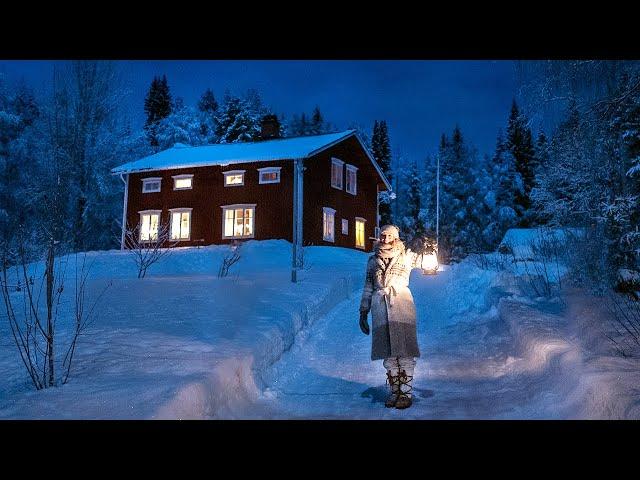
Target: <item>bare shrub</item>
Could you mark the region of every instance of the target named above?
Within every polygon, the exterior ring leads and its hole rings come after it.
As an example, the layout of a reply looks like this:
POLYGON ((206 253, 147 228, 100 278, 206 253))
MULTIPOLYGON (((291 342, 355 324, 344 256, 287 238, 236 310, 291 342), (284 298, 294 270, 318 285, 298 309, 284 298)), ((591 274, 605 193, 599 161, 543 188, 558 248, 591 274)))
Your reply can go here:
POLYGON ((604 331, 604 335, 609 339, 616 350, 621 356, 626 357, 637 356, 640 351, 640 303, 635 299, 625 294, 609 293, 606 304, 611 316, 610 324, 615 334, 610 332, 604 331))
POLYGON ((89 270, 86 266, 86 254, 82 261, 81 272, 77 271, 78 257, 76 253, 76 269, 75 298, 73 314, 74 322, 72 330, 68 334, 71 338, 67 345, 61 366, 62 374, 57 373, 57 353, 61 341, 56 329, 57 322, 62 315, 59 309, 63 292, 68 257, 55 257, 60 243, 51 238, 46 246, 44 271, 38 286, 33 275, 29 275, 29 265, 26 259, 24 241, 18 245, 17 258, 5 249, 3 253, 0 286, 5 306, 6 317, 9 323, 13 339, 21 359, 34 387, 38 390, 67 383, 79 339, 93 318, 95 307, 110 284, 104 289, 89 308, 85 310, 86 300, 86 282, 89 270), (18 282, 11 282, 9 272, 12 264, 18 282), (21 301, 16 301, 13 297, 15 292, 21 292, 21 301), (45 307, 43 310, 42 299, 43 292, 45 296, 45 307))
POLYGON ((533 260, 525 259, 522 260, 530 287, 538 297, 551 297, 559 293, 562 287, 562 283, 560 270, 560 266, 565 256, 564 252, 565 248, 564 243, 553 231, 545 228, 539 228, 536 235, 527 244, 533 256, 533 260))
POLYGON ((489 254, 481 253, 476 253, 469 255, 469 257, 473 264, 479 268, 484 270, 505 271, 516 261, 512 250, 508 251, 504 250, 489 254))
POLYGON ((234 240, 230 245, 230 250, 223 258, 218 273, 219 278, 225 277, 228 275, 230 267, 239 261, 241 257, 240 251, 241 245, 241 241, 234 240))
POLYGON ((568 271, 567 278, 573 285, 590 289, 594 293, 601 295, 607 291, 612 282, 612 276, 616 274, 610 270, 606 250, 603 246, 604 231, 601 225, 595 225, 589 228, 577 230, 566 230, 565 235, 567 240, 564 256, 568 271))
POLYGON ((124 245, 131 253, 138 270, 138 278, 144 278, 149 267, 171 253, 173 248, 180 242, 171 240, 170 235, 170 226, 169 221, 158 225, 158 231, 156 236, 150 236, 150 240, 141 240, 141 225, 137 224, 134 228, 130 228, 128 224, 125 232, 124 241, 124 245))

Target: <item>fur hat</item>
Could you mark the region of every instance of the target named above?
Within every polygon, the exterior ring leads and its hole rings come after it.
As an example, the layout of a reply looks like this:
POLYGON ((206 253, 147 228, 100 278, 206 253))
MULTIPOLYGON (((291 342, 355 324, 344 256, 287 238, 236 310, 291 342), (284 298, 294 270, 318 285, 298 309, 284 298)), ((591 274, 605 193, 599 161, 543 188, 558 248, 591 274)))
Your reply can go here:
POLYGON ((381 237, 383 233, 391 234, 395 240, 399 238, 399 229, 395 225, 387 224, 389 225, 384 225, 380 230, 380 235, 381 237))

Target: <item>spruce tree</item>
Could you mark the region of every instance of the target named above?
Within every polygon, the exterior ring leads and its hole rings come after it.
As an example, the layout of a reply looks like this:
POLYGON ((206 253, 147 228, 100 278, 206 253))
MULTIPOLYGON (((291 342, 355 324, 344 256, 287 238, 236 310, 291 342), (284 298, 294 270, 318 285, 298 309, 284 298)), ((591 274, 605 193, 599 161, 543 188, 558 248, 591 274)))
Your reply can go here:
POLYGON ((511 111, 508 123, 506 144, 515 161, 515 168, 519 175, 522 182, 521 188, 518 188, 515 198, 515 210, 518 216, 520 225, 525 227, 529 225, 529 210, 531 206, 530 194, 534 184, 534 171, 535 153, 530 129, 526 127, 526 122, 524 117, 521 113, 514 98, 512 105, 511 111))
POLYGON ((423 238, 426 232, 426 228, 422 213, 422 179, 417 166, 417 162, 412 162, 408 172, 407 207, 407 214, 403 221, 403 226, 404 233, 409 245, 415 245, 415 241, 423 238))
POLYGON ((171 95, 165 74, 162 78, 154 77, 144 102, 144 111, 146 115, 145 127, 151 146, 158 146, 158 141, 156 135, 157 126, 161 120, 169 116, 172 110, 172 106, 171 95))
POLYGON ((324 120, 318 106, 316 106, 313 111, 309 130, 311 135, 318 135, 324 133, 324 120))
POLYGON ((305 136, 309 135, 309 130, 310 126, 305 113, 303 112, 300 117, 299 130, 298 135, 301 136, 305 136))
POLYGON ((261 131, 260 124, 260 116, 259 111, 263 110, 253 96, 248 99, 241 99, 226 92, 223 104, 219 109, 216 118, 217 125, 216 132, 220 143, 233 143, 259 140, 261 131))
POLYGON ((445 259, 460 260, 469 253, 479 250, 481 242, 481 226, 482 220, 479 216, 477 203, 483 200, 478 195, 478 186, 475 179, 480 175, 477 166, 476 150, 466 145, 460 128, 456 126, 454 130, 450 142, 444 134, 440 142, 439 152, 441 163, 441 179, 440 200, 441 210, 440 225, 441 229, 440 242, 440 249, 445 259))
MULTIPOLYGON (((380 167, 387 180, 391 183, 393 178, 391 170, 391 156, 390 143, 387 125, 385 120, 379 122, 374 120, 373 135, 371 141, 372 154, 376 162, 380 167)), ((391 201, 388 195, 382 195, 380 201, 379 209, 380 217, 380 225, 393 223, 391 201)))
POLYGON ((218 108, 218 104, 215 98, 214 94, 210 88, 207 89, 202 95, 198 102, 198 109, 199 111, 210 115, 214 115, 218 108))
POLYGON ((204 144, 217 143, 217 138, 215 134, 216 130, 216 116, 218 109, 218 104, 211 89, 209 87, 202 95, 198 102, 198 111, 200 135, 204 144))

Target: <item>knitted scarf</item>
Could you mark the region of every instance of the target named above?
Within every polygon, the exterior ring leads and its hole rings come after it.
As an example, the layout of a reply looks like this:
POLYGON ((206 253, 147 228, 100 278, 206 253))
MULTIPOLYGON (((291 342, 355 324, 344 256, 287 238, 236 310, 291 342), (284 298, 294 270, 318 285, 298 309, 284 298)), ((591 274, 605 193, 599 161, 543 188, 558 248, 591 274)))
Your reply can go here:
POLYGON ((401 240, 397 239, 392 242, 393 243, 387 244, 378 241, 374 246, 375 255, 381 258, 386 259, 394 258, 401 253, 405 252, 404 245, 401 240))

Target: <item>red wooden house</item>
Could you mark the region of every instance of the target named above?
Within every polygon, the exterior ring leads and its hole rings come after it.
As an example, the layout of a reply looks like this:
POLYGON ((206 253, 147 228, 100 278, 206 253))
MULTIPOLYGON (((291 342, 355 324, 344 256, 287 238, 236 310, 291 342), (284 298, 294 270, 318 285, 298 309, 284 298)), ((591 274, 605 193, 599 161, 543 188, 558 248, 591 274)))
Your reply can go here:
POLYGON ((333 245, 370 251, 379 226, 378 193, 392 188, 370 153, 354 130, 314 136, 277 138, 277 125, 267 118, 262 124, 263 140, 247 143, 220 144, 192 147, 177 144, 172 148, 113 169, 111 173, 120 175, 125 183, 123 222, 123 249, 124 245, 124 226, 140 226, 141 241, 157 235, 158 225, 169 221, 172 239, 179 241, 179 246, 221 244, 237 239, 285 239, 303 245, 333 245))

